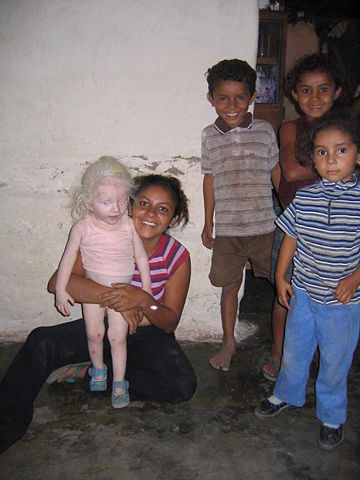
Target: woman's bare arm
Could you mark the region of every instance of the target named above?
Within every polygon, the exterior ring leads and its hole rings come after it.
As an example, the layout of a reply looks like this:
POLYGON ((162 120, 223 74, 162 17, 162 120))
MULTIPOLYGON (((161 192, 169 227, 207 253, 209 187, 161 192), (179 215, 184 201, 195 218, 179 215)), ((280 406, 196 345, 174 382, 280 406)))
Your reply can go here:
MULTIPOLYGON (((141 325, 151 324, 169 333, 173 332, 176 328, 180 320, 181 315, 186 299, 190 281, 191 271, 190 259, 183 263, 165 285, 165 295, 163 304, 158 304, 151 295, 144 291, 136 288, 130 285, 119 285, 115 288, 105 287, 84 277, 84 271, 81 260, 80 253, 76 260, 67 288, 71 295, 77 303, 92 303, 106 305, 115 310, 123 313, 130 310, 136 311, 140 307, 147 318, 142 321, 141 325), (153 306, 158 306, 156 310, 152 309, 153 306)), ((55 294, 55 289, 57 270, 48 281, 48 291, 55 294)))
POLYGON ((157 303, 152 296, 143 290, 137 289, 130 285, 115 285, 116 288, 101 295, 101 305, 110 307, 118 311, 140 307, 146 317, 141 323, 141 325, 151 324, 169 333, 173 332, 176 328, 180 320, 181 315, 186 299, 190 281, 191 271, 190 259, 187 259, 177 270, 171 278, 165 285, 165 295, 163 304, 157 303))
MULTIPOLYGON (((67 290, 74 300, 78 303, 89 303, 100 304, 99 295, 109 290, 113 290, 109 287, 106 287, 84 277, 84 271, 80 254, 78 254, 67 286, 67 290)), ((57 274, 57 269, 50 279, 47 286, 48 292, 54 294, 55 290, 57 274)))

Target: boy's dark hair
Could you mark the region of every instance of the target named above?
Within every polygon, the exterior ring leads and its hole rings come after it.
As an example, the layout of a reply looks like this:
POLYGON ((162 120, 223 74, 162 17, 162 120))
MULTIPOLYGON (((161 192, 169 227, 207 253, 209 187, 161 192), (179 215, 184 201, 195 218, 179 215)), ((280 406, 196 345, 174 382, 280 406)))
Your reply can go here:
POLYGON ((133 195, 131 199, 131 203, 145 189, 152 186, 160 186, 169 192, 174 201, 175 209, 173 218, 178 217, 176 221, 172 226, 178 226, 182 224, 182 228, 189 222, 188 200, 182 188, 181 182, 175 177, 156 174, 150 174, 148 175, 138 176, 134 178, 134 186, 133 195))
POLYGON ((312 157, 314 150, 314 142, 317 134, 322 131, 332 129, 337 129, 349 135, 352 141, 357 147, 360 153, 360 131, 357 124, 351 118, 340 113, 331 112, 323 116, 321 119, 314 121, 308 129, 304 131, 302 135, 297 139, 295 147, 295 156, 300 165, 305 166, 313 165, 312 157))
POLYGON ((229 60, 223 60, 207 70, 205 75, 208 83, 208 87, 210 95, 213 96, 214 91, 219 83, 222 81, 231 80, 239 82, 243 82, 248 85, 251 97, 254 94, 256 82, 256 71, 245 61, 237 59, 231 59, 229 60))
POLYGON ((293 67, 288 73, 285 82, 285 92, 290 98, 292 91, 296 91, 297 86, 303 74, 317 71, 326 72, 331 76, 335 84, 335 88, 337 89, 341 86, 342 91, 337 101, 341 100, 343 104, 347 98, 347 95, 344 89, 345 87, 345 82, 343 73, 337 61, 333 57, 323 54, 316 53, 316 54, 307 55, 300 58, 298 60, 293 67))

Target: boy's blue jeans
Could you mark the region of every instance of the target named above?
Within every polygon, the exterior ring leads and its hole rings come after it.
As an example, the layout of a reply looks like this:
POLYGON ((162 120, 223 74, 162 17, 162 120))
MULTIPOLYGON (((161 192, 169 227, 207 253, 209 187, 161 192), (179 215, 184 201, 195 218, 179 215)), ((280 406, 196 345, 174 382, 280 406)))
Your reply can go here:
POLYGON ((320 366, 316 383, 316 416, 322 423, 339 424, 345 423, 347 404, 347 378, 351 365, 354 351, 356 347, 359 335, 360 305, 330 305, 315 303, 305 292, 293 286, 295 295, 290 302, 292 309, 288 312, 286 327, 284 347, 281 369, 274 390, 274 395, 285 402, 300 407, 305 403, 305 394, 310 365, 317 345, 320 351, 320 366))

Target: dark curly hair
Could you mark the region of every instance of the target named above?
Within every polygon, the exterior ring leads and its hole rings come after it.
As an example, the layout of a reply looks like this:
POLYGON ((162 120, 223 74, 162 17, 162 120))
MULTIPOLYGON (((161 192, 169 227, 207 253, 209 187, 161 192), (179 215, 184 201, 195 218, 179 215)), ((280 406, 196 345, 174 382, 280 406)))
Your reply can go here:
POLYGON ((300 58, 298 60, 293 67, 288 73, 285 82, 284 88, 287 95, 291 97, 292 90, 296 92, 297 86, 303 74, 311 72, 319 71, 328 73, 334 81, 336 90, 340 87, 342 89, 339 97, 337 100, 337 105, 345 105, 348 101, 348 94, 346 91, 346 86, 343 74, 338 63, 334 58, 324 54, 320 54, 316 53, 316 54, 307 55, 300 58))
POLYGON ((135 177, 133 190, 132 201, 145 189, 152 186, 159 186, 168 191, 173 199, 175 207, 173 218, 178 217, 176 221, 172 226, 177 226, 182 225, 183 228, 189 221, 188 200, 182 188, 181 182, 175 177, 156 174, 152 174, 148 175, 144 175, 135 177))
POLYGON ((223 60, 207 70, 205 74, 207 80, 209 93, 213 96, 214 91, 221 81, 231 80, 239 82, 243 82, 247 84, 249 88, 251 97, 254 94, 256 82, 256 71, 245 61, 237 59, 231 59, 229 60, 223 60))
POLYGON ((297 139, 295 147, 295 155, 299 164, 305 167, 312 165, 314 170, 314 164, 312 158, 314 151, 314 144, 316 136, 321 131, 333 129, 339 130, 349 135, 353 143, 357 146, 358 152, 360 152, 360 130, 356 122, 351 118, 339 113, 332 112, 323 116, 321 119, 314 121, 308 129, 304 131, 302 135, 297 139))

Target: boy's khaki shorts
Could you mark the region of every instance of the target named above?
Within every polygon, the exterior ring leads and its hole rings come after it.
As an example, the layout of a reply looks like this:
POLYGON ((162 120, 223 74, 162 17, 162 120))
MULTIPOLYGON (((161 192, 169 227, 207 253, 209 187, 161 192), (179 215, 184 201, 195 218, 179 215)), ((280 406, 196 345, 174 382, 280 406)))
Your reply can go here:
POLYGON ((268 234, 262 235, 239 237, 216 237, 214 242, 211 268, 209 276, 212 285, 219 287, 224 287, 233 283, 242 281, 243 269, 248 259, 251 263, 252 269, 255 277, 263 277, 270 280, 271 253, 273 240, 273 232, 268 234))

